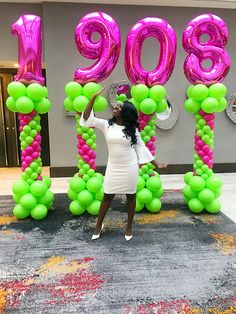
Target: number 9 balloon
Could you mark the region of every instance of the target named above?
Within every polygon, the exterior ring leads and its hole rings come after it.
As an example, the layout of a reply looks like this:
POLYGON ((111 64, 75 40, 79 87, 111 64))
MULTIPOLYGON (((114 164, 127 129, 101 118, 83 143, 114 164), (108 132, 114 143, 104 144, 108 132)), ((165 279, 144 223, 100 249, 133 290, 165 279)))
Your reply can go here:
POLYGON ((220 17, 212 14, 205 14, 197 17, 190 21, 183 33, 183 46, 186 52, 190 53, 186 59, 184 65, 184 72, 187 79, 193 84, 203 83, 209 86, 217 82, 221 82, 227 74, 230 68, 230 57, 224 48, 226 45, 228 38, 228 30, 226 25, 220 17), (211 67, 205 69, 202 65, 202 61, 210 59, 212 63, 211 67), (201 35, 208 34, 210 38, 207 42, 201 42, 201 35))
POLYGON ((85 84, 89 82, 100 82, 106 79, 112 71, 116 65, 120 54, 120 41, 121 43, 119 27, 113 18, 102 12, 94 12, 83 17, 75 28, 75 39, 78 50, 85 57, 91 59, 98 59, 95 64, 87 68, 80 68, 76 69, 74 79, 77 83, 85 84), (95 32, 99 33, 100 37, 98 41, 92 40, 92 34, 95 32))

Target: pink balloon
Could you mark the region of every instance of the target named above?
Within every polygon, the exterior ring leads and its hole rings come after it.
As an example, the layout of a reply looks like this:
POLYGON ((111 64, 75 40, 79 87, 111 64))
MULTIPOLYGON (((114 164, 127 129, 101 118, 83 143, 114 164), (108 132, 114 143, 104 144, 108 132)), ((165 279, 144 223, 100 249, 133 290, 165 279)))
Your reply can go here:
POLYGON ((82 150, 86 153, 90 150, 90 147, 86 144, 82 146, 82 150))
POLYGON ((25 159, 25 161, 28 165, 32 163, 33 159, 31 156, 26 156, 25 159))
POLYGON ((44 79, 42 75, 42 69, 41 65, 42 61, 42 34, 41 19, 39 16, 31 15, 22 15, 11 27, 12 34, 18 36, 18 61, 19 67, 17 75, 14 76, 14 80, 23 82, 24 83, 28 83, 37 82, 44 85, 44 79))
POLYGON ((184 63, 184 72, 187 79, 193 84, 204 83, 202 84, 210 85, 214 83, 222 81, 226 76, 229 71, 231 62, 228 54, 224 48, 226 45, 228 38, 228 30, 224 21, 218 16, 211 14, 203 14, 190 21, 183 33, 182 41, 184 48, 189 54, 184 63), (206 69, 202 67, 202 62, 207 59, 211 59, 212 65, 206 69), (201 42, 201 35, 206 34, 210 37, 206 42, 201 42))
POLYGON ((83 56, 89 59, 98 59, 95 64, 87 68, 78 68, 75 72, 74 79, 76 82, 84 84, 92 81, 95 82, 100 82, 106 79, 112 71, 117 63, 119 57, 121 40, 120 37, 120 31, 118 25, 112 17, 102 12, 93 12, 83 17, 77 25, 75 31, 75 39, 78 50, 83 56), (95 32, 99 33, 100 37, 98 41, 92 41, 92 34, 95 32))
POLYGON ((83 159, 85 162, 89 162, 90 158, 88 155, 83 155, 83 159))
MULTIPOLYGON (((28 148, 27 146, 25 150, 28 155, 31 155, 33 152, 33 148, 30 146, 28 146, 28 148)), ((23 153, 23 152, 22 151, 22 153, 23 153)))
POLYGON ((32 157, 34 159, 35 159, 39 157, 39 153, 37 152, 33 152, 32 157))
POLYGON ((133 26, 128 34, 126 41, 125 54, 125 67, 126 73, 130 81, 134 84, 143 83, 149 86, 152 86, 158 84, 165 84, 168 80, 174 68, 176 55, 176 35, 174 30, 165 20, 154 17, 148 17, 139 21, 133 26), (143 43, 147 37, 154 37, 160 42, 160 57, 157 58, 158 62, 156 68, 152 71, 148 71, 143 68, 141 64, 141 54, 143 43))

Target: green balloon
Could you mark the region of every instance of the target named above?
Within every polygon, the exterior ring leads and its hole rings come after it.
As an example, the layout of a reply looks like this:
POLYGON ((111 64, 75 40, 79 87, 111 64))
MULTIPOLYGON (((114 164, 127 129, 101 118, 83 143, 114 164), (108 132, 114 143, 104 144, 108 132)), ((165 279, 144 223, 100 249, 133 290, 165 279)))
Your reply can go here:
POLYGON ((26 193, 28 194, 23 195, 20 200, 20 205, 27 210, 31 210, 32 209, 36 206, 37 202, 37 199, 30 193, 26 193))
POLYGON ((92 178, 90 178, 87 183, 87 189, 91 192, 95 193, 100 192, 98 191, 102 188, 102 184, 101 180, 97 179, 99 178, 94 177, 92 178))
POLYGON ((146 143, 150 141, 151 139, 149 135, 147 135, 143 137, 143 141, 146 143))
POLYGON ((217 112, 222 112, 226 109, 227 105, 227 100, 223 97, 219 99, 219 105, 217 109, 217 112))
POLYGON ((189 181, 190 189, 191 187, 192 191, 197 192, 201 191, 205 186, 205 180, 198 176, 193 176, 189 181))
POLYGON ((53 193, 49 190, 47 190, 45 194, 41 197, 39 199, 39 203, 40 203, 44 205, 46 205, 52 202, 54 197, 53 193))
POLYGON ((195 198, 196 197, 196 193, 193 191, 192 190, 189 185, 186 185, 183 189, 182 191, 184 196, 189 199, 195 198))
MULTIPOLYGON (((95 170, 93 169, 89 169, 87 173, 90 177, 94 177, 95 174, 95 170)), ((102 181, 100 179, 97 180, 102 181)))
POLYGON ((218 198, 221 194, 221 189, 216 190, 214 192, 215 198, 218 198))
POLYGON ((192 92, 191 94, 192 90, 192 87, 193 89, 194 85, 190 85, 187 89, 187 93, 186 91, 188 98, 192 98, 192 92))
POLYGON ((86 208, 77 200, 73 200, 70 204, 69 208, 71 213, 74 215, 82 215, 86 210, 86 208))
POLYGON ((7 90, 9 95, 11 96, 16 100, 20 97, 25 96, 26 94, 26 87, 23 83, 19 82, 12 82, 8 85, 7 90))
POLYGON ((43 97, 48 97, 48 90, 46 86, 43 86, 44 93, 43 97))
POLYGON ((227 89, 225 85, 221 83, 214 83, 216 84, 212 84, 209 88, 209 95, 210 97, 214 97, 218 99, 222 98, 223 96, 224 98, 227 92, 227 89))
POLYGON ((32 120, 32 121, 29 122, 29 127, 32 129, 36 129, 38 125, 37 121, 32 120))
POLYGON ((140 110, 145 114, 153 114, 155 112, 156 108, 156 103, 153 99, 149 98, 145 98, 140 104, 140 110))
POLYGON ((145 181, 140 175, 138 178, 137 191, 138 191, 142 190, 145 186, 145 181))
POLYGON ((145 99, 149 97, 149 89, 146 85, 142 84, 138 84, 133 86, 132 86, 131 90, 131 94, 134 99, 140 102, 145 99))
POLYGON ((66 95, 72 99, 73 99, 78 96, 82 95, 83 89, 81 85, 79 83, 75 82, 70 82, 68 83, 67 83, 65 87, 65 91, 66 95))
POLYGON ((87 106, 89 102, 89 99, 86 97, 82 95, 81 96, 77 96, 74 100, 73 102, 73 106, 75 110, 75 111, 79 112, 83 112, 87 106))
POLYGON ((214 214, 219 212, 221 208, 221 204, 219 200, 217 199, 216 199, 211 203, 206 205, 206 210, 210 213, 214 214))
POLYGON ((151 202, 152 198, 152 193, 146 188, 143 189, 137 192, 137 198, 139 202, 143 204, 147 204, 151 202))
POLYGON ((99 178, 103 183, 104 180, 104 176, 100 173, 96 172, 95 176, 99 178))
POLYGON ((145 181, 147 181, 149 179, 149 175, 147 174, 145 174, 142 176, 145 181))
POLYGON ((150 203, 146 204, 146 207, 150 212, 155 213, 159 212, 161 208, 161 204, 162 205, 160 200, 157 198, 153 198, 150 203))
POLYGON ((207 99, 206 97, 202 103, 201 102, 201 107, 204 112, 209 113, 213 113, 217 111, 219 104, 218 100, 216 98, 212 97, 207 97, 207 99))
POLYGON ((44 175, 42 180, 46 185, 48 189, 51 187, 51 179, 49 177, 45 176, 44 175))
POLYGON ((15 215, 17 219, 23 219, 27 218, 30 214, 30 210, 27 209, 23 207, 19 204, 16 204, 13 210, 14 217, 15 215))
POLYGON ((136 199, 136 204, 135 211, 136 213, 141 211, 144 207, 145 206, 136 199))
POLYGON ((86 183, 90 178, 87 174, 84 175, 83 174, 83 179, 86 183))
POLYGON ((156 191, 160 189, 161 185, 161 180, 158 178, 154 176, 150 177, 146 182, 146 186, 148 190, 149 189, 151 191, 156 191))
POLYGON ((92 215, 96 216, 98 215, 101 203, 99 200, 94 200, 87 208, 88 213, 92 215))
POLYGON ((81 191, 78 195, 78 200, 81 204, 85 206, 89 206, 92 202, 93 200, 93 196, 91 192, 87 190, 85 190, 81 191))
POLYGON ((27 144, 31 144, 34 140, 35 139, 30 136, 27 136, 25 140, 27 144))
POLYGON ((90 82, 86 84, 85 84, 83 88, 83 95, 87 97, 89 99, 91 99, 94 94, 98 92, 98 91, 102 89, 102 86, 101 85, 94 82, 90 82))
POLYGON ((134 103, 132 104, 136 107, 137 111, 140 111, 140 102, 133 98, 132 97, 129 101, 132 103, 134 103))
POLYGON ((84 164, 83 167, 84 171, 88 172, 87 171, 91 168, 90 167, 88 164, 84 164))
POLYGON ((11 97, 8 97, 6 101, 6 105, 9 110, 13 112, 17 112, 16 103, 13 97, 9 96, 11 97))
POLYGON ((14 182, 12 188, 13 193, 20 197, 21 196, 29 192, 30 188, 28 183, 22 180, 17 180, 19 181, 14 182))
POLYGON ((204 204, 208 204, 213 202, 215 198, 215 196, 213 192, 209 189, 208 188, 204 188, 203 190, 199 192, 198 197, 200 201, 204 204))
POLYGON ((70 180, 69 185, 70 187, 74 192, 78 193, 82 191, 86 188, 86 184, 82 178, 78 177, 74 177, 70 180))
POLYGON ((221 177, 214 175, 211 176, 207 179, 206 184, 207 188, 208 188, 213 191, 219 190, 222 186, 223 183, 221 177))
POLYGON ((20 201, 20 196, 18 196, 18 195, 13 193, 13 200, 17 203, 21 202, 20 201))
POLYGON ((77 200, 78 196, 76 192, 75 192, 70 188, 69 188, 67 193, 69 198, 70 198, 72 201, 77 200))
POLYGON ((151 86, 149 93, 150 93, 149 96, 151 98, 157 102, 159 102, 165 98, 166 96, 166 91, 165 87, 164 87, 161 85, 156 85, 152 87, 151 86))
POLYGON ((199 111, 201 107, 201 105, 196 101, 191 98, 190 98, 186 100, 184 104, 185 110, 190 113, 195 113, 199 111))
POLYGON ((127 96, 124 94, 120 94, 119 97, 120 97, 120 101, 122 101, 123 102, 127 100, 127 96))
POLYGON ((36 83, 33 83, 29 85, 28 86, 26 89, 26 95, 34 101, 38 101, 42 99, 44 97, 45 93, 45 89, 40 84, 36 83))
POLYGON ((43 98, 39 101, 35 103, 35 109, 39 114, 43 114, 48 113, 51 107, 51 103, 48 99, 44 97, 45 98, 43 98))
POLYGON ((104 193, 102 189, 100 191, 96 193, 95 198, 97 200, 102 201, 104 197, 104 193))
POLYGON ((37 205, 32 209, 31 214, 32 218, 34 218, 36 220, 41 220, 46 217, 48 210, 46 206, 42 204, 39 204, 37 205))
POLYGON ((95 112, 100 112, 104 111, 107 107, 108 102, 107 101, 105 97, 99 95, 98 98, 97 96, 94 102, 93 108, 95 112))
POLYGON ((198 84, 194 86, 193 87, 191 90, 191 96, 193 99, 193 100, 197 101, 201 101, 205 99, 208 95, 209 91, 208 92, 208 87, 206 85, 200 84, 198 84))
POLYGON ((163 187, 160 187, 159 190, 158 190, 154 192, 152 192, 153 196, 153 197, 158 198, 162 197, 163 193, 164 195, 164 191, 163 187))
POLYGON ((37 135, 37 131, 34 129, 28 134, 32 137, 35 137, 37 135))
POLYGON ((38 173, 37 172, 33 172, 30 177, 32 180, 36 180, 38 177, 38 173))
POLYGON ((37 197, 41 197, 45 194, 48 189, 47 185, 42 181, 40 180, 36 180, 38 181, 33 182, 31 186, 30 187, 30 191, 33 195, 37 197))
POLYGON ((167 101, 164 99, 162 100, 161 101, 157 103, 156 109, 156 113, 160 113, 165 112, 168 106, 167 101))
POLYGON ((23 96, 19 97, 16 101, 16 107, 17 111, 21 112, 19 113, 27 114, 33 111, 34 109, 34 105, 33 101, 28 97, 26 96, 23 96))
POLYGON ((73 106, 73 101, 70 97, 66 97, 64 101, 64 107, 67 111, 71 112, 75 111, 74 107, 73 106))
POLYGON ((202 203, 196 198, 191 199, 188 203, 188 205, 191 211, 195 213, 199 213, 203 211, 204 207, 202 203))

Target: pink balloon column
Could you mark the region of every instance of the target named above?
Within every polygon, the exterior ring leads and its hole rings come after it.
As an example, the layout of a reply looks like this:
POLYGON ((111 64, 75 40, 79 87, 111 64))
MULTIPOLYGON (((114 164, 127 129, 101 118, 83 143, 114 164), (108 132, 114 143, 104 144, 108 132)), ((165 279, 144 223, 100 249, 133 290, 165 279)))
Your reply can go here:
MULTIPOLYGON (((131 90, 131 100, 139 112, 139 117, 141 133, 142 138, 153 155, 155 155, 155 129, 156 113, 164 112, 167 108, 167 103, 165 99, 166 91, 163 86, 168 80, 174 68, 176 55, 176 35, 174 30, 165 20, 154 17, 147 17, 136 23, 131 29, 127 37, 125 51, 125 68, 127 76, 134 85, 131 90), (160 56, 156 68, 152 71, 146 71, 141 64, 141 53, 143 44, 146 38, 153 36, 160 42, 160 56)), ((136 211, 140 211, 144 206, 152 212, 158 212, 161 207, 161 203, 159 199, 163 194, 163 190, 160 183, 156 183, 155 191, 159 191, 157 194, 152 191, 152 184, 149 183, 150 176, 156 175, 158 181, 160 176, 152 171, 152 165, 140 169, 140 177, 145 178, 145 185, 139 184, 138 189, 136 211), (148 186, 152 192, 152 197, 144 197, 148 186)))
POLYGON ((212 14, 204 14, 191 20, 184 31, 183 36, 183 44, 184 48, 189 54, 185 61, 184 67, 184 71, 187 78, 193 84, 188 88, 187 93, 188 98, 185 104, 186 111, 194 114, 196 122, 195 126, 194 147, 195 152, 194 157, 194 171, 185 174, 185 181, 186 185, 183 190, 185 201, 188 205, 191 211, 198 213, 205 209, 211 213, 215 213, 219 212, 221 205, 218 198, 221 193, 222 179, 213 173, 213 158, 215 117, 215 113, 223 111, 227 107, 227 102, 224 97, 227 91, 226 87, 221 82, 230 70, 230 59, 225 49, 228 38, 228 33, 227 26, 221 18, 212 14), (212 65, 208 68, 203 68, 203 61, 207 59, 211 59, 212 65), (204 42, 201 37, 204 33, 210 38, 204 42))
MULTIPOLYGON (((97 60, 93 65, 87 68, 79 68, 75 70, 74 81, 67 84, 65 90, 67 97, 64 102, 65 109, 72 112, 76 112, 77 141, 78 159, 78 172, 70 181, 70 186, 68 192, 68 196, 72 201, 70 205, 70 211, 75 215, 82 215, 86 210, 93 215, 97 215, 103 195, 102 184, 103 180, 103 176, 95 172, 96 168, 96 155, 95 151, 96 147, 96 137, 93 127, 81 127, 80 123, 81 115, 93 95, 102 88, 99 83, 107 78, 114 68, 118 60, 120 51, 120 31, 114 19, 108 15, 102 12, 94 12, 85 16, 80 20, 75 29, 75 39, 78 50, 84 57, 97 60), (92 37, 95 32, 99 34, 99 38, 93 41, 92 37)), ((95 112, 103 112, 107 106, 107 99, 101 95, 96 98, 93 108, 95 112)))
POLYGON ((49 190, 51 183, 50 177, 42 177, 41 142, 42 138, 40 133, 41 129, 40 122, 40 115, 48 112, 50 108, 51 104, 47 97, 47 88, 43 86, 44 80, 42 76, 41 62, 42 52, 42 39, 41 18, 33 15, 23 15, 12 26, 12 33, 18 36, 19 46, 18 55, 19 69, 14 81, 8 85, 8 92, 9 96, 6 102, 8 109, 14 112, 18 112, 21 148, 22 179, 13 184, 13 197, 17 204, 13 211, 15 216, 20 219, 26 218, 30 215, 35 219, 39 220, 44 218, 52 205, 53 199, 53 193, 49 190))

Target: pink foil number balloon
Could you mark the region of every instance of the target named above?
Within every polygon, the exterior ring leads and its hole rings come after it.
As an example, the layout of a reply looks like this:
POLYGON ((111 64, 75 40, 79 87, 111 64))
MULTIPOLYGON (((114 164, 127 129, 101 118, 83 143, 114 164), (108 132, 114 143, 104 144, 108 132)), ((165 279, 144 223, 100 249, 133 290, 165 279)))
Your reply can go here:
POLYGON ((33 82, 37 82, 44 85, 44 79, 42 75, 42 70, 41 66, 42 60, 42 36, 41 19, 39 16, 31 15, 22 15, 11 27, 12 34, 18 36, 18 61, 19 67, 17 75, 14 78, 14 80, 23 82, 28 84, 33 82))
POLYGON ((88 82, 100 82, 106 79, 112 71, 117 63, 120 52, 120 41, 121 43, 119 27, 113 18, 102 12, 94 12, 83 17, 75 28, 75 39, 78 50, 83 56, 89 59, 98 59, 96 63, 87 68, 80 68, 76 69, 74 79, 76 82, 84 84, 88 82), (99 41, 92 40, 92 34, 95 32, 100 35, 99 41))
POLYGON ((176 55, 176 35, 174 30, 165 20, 154 17, 148 17, 141 20, 132 27, 127 37, 125 51, 125 68, 127 76, 133 84, 143 83, 149 86, 159 84, 163 85, 167 82, 174 68, 176 55), (160 42, 160 55, 158 63, 156 67, 153 71, 146 71, 141 64, 141 54, 143 43, 147 37, 154 37, 160 42))
POLYGON ((184 72, 187 79, 193 84, 204 83, 202 84, 210 85, 223 80, 227 74, 230 68, 230 57, 224 48, 226 45, 228 38, 228 30, 226 25, 220 17, 212 14, 205 14, 197 17, 190 21, 183 33, 183 37, 182 39, 184 48, 189 54, 184 63, 184 72), (207 59, 211 60, 212 64, 208 69, 202 67, 202 62, 207 59), (206 34, 210 37, 206 42, 201 42, 201 35, 206 34))

